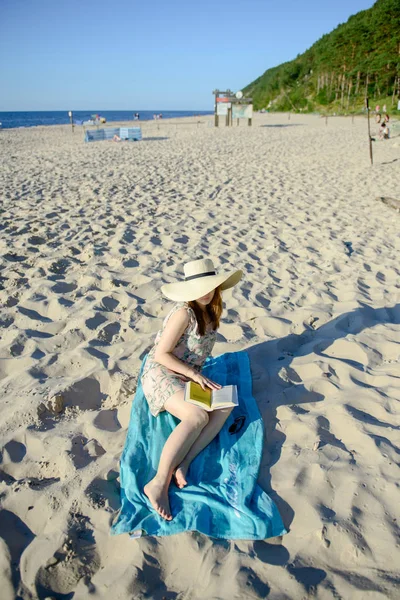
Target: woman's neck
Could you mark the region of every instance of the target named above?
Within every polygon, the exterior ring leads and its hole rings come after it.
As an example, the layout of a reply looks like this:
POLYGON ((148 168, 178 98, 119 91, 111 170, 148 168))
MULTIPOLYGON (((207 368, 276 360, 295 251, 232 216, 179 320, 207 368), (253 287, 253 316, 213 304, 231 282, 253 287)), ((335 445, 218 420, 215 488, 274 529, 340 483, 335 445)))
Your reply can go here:
POLYGON ((200 309, 203 313, 207 314, 207 307, 205 304, 204 306, 197 302, 196 303, 196 304, 200 309))

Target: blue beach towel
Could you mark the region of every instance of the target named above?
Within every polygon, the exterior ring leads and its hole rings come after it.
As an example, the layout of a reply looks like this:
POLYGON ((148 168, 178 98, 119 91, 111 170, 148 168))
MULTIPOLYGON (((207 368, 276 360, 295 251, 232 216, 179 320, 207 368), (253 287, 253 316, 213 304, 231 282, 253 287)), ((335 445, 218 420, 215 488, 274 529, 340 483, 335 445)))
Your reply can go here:
POLYGON ((283 535, 286 531, 276 506, 270 498, 257 484, 263 445, 263 423, 255 400, 252 396, 252 385, 249 359, 246 352, 234 352, 207 359, 203 371, 205 375, 223 385, 237 384, 238 388, 239 404, 232 412, 218 436, 195 458, 190 467, 187 476, 188 485, 181 490, 172 482, 169 489, 169 498, 173 519, 167 522, 154 510, 143 492, 144 485, 155 475, 163 446, 169 435, 179 421, 167 412, 163 412, 157 417, 152 417, 142 389, 140 376, 132 408, 127 436, 121 459, 121 509, 111 529, 111 534, 130 533, 134 538, 142 535, 165 536, 187 531, 197 531, 215 538, 257 540, 283 535))

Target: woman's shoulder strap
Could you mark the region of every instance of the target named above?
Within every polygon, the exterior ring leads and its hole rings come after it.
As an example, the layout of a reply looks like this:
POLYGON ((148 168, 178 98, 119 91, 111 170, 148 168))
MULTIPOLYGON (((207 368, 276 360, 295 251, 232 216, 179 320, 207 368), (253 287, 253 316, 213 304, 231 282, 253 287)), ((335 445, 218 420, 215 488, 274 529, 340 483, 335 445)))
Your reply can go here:
POLYGON ((192 326, 190 327, 195 328, 197 324, 197 321, 195 311, 189 306, 188 302, 183 302, 181 303, 187 311, 189 316, 189 326, 192 326))
POLYGON ((176 302, 171 309, 165 318, 164 322, 164 326, 165 325, 170 317, 179 310, 183 308, 187 310, 189 317, 189 321, 191 321, 193 317, 193 313, 194 314, 192 310, 189 306, 187 302, 176 302))

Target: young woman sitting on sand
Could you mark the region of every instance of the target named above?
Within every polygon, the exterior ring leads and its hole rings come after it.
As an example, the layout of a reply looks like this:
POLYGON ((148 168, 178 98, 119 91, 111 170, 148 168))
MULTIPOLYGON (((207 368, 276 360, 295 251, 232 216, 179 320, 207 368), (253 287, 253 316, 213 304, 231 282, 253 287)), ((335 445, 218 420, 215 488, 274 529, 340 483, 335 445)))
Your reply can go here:
POLYGON ((172 520, 168 496, 168 490, 173 474, 178 487, 182 488, 187 484, 186 475, 191 462, 214 438, 220 431, 232 409, 221 409, 211 413, 184 401, 184 390, 186 382, 191 380, 200 384, 202 388, 218 389, 222 387, 201 374, 201 369, 205 361, 211 354, 214 345, 222 311, 221 291, 232 287, 238 283, 242 275, 242 271, 238 270, 228 274, 216 274, 212 261, 206 258, 186 263, 184 267, 185 281, 165 285, 160 289, 164 295, 176 303, 165 319, 146 360, 141 378, 143 390, 151 412, 156 417, 162 411, 167 411, 180 421, 167 440, 162 451, 156 475, 144 488, 144 492, 157 512, 166 520, 172 520))

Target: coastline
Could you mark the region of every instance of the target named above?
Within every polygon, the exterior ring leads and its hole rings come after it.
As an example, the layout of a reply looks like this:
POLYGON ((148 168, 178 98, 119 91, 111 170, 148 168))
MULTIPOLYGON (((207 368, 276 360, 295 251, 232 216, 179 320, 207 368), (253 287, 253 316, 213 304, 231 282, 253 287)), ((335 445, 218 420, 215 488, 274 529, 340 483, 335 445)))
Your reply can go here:
MULTIPOLYGON (((71 127, 69 119, 66 115, 68 115, 68 111, 2 111, 0 114, 0 123, 2 123, 0 130, 17 129, 22 129, 34 127, 48 127, 66 125, 71 127), (27 115, 26 120, 33 118, 29 115, 49 115, 53 112, 60 113, 60 118, 63 117, 64 122, 60 123, 40 123, 29 125, 4 126, 6 115, 18 115, 16 114, 27 115)), ((112 119, 106 121, 106 123, 98 125, 100 127, 108 127, 118 123, 123 123, 132 127, 141 122, 153 121, 153 114, 173 115, 165 117, 167 119, 177 119, 191 117, 196 118, 199 116, 208 116, 211 112, 200 111, 200 113, 195 113, 195 111, 164 111, 164 113, 161 111, 141 111, 141 119, 137 120, 132 119, 134 111, 103 111, 103 115, 109 113, 113 116, 120 112, 127 114, 130 113, 130 118, 112 119), (188 115, 184 113, 193 113, 193 115, 188 115), (144 118, 147 114, 149 118, 144 118), (177 113, 176 116, 171 113, 177 113)), ((88 120, 94 111, 74 111, 74 120, 88 120)), ((75 127, 81 127, 81 125, 76 124, 75 127)), ((85 125, 85 127, 91 127, 91 125, 85 125)), ((97 127, 96 124, 92 126, 97 127)))

